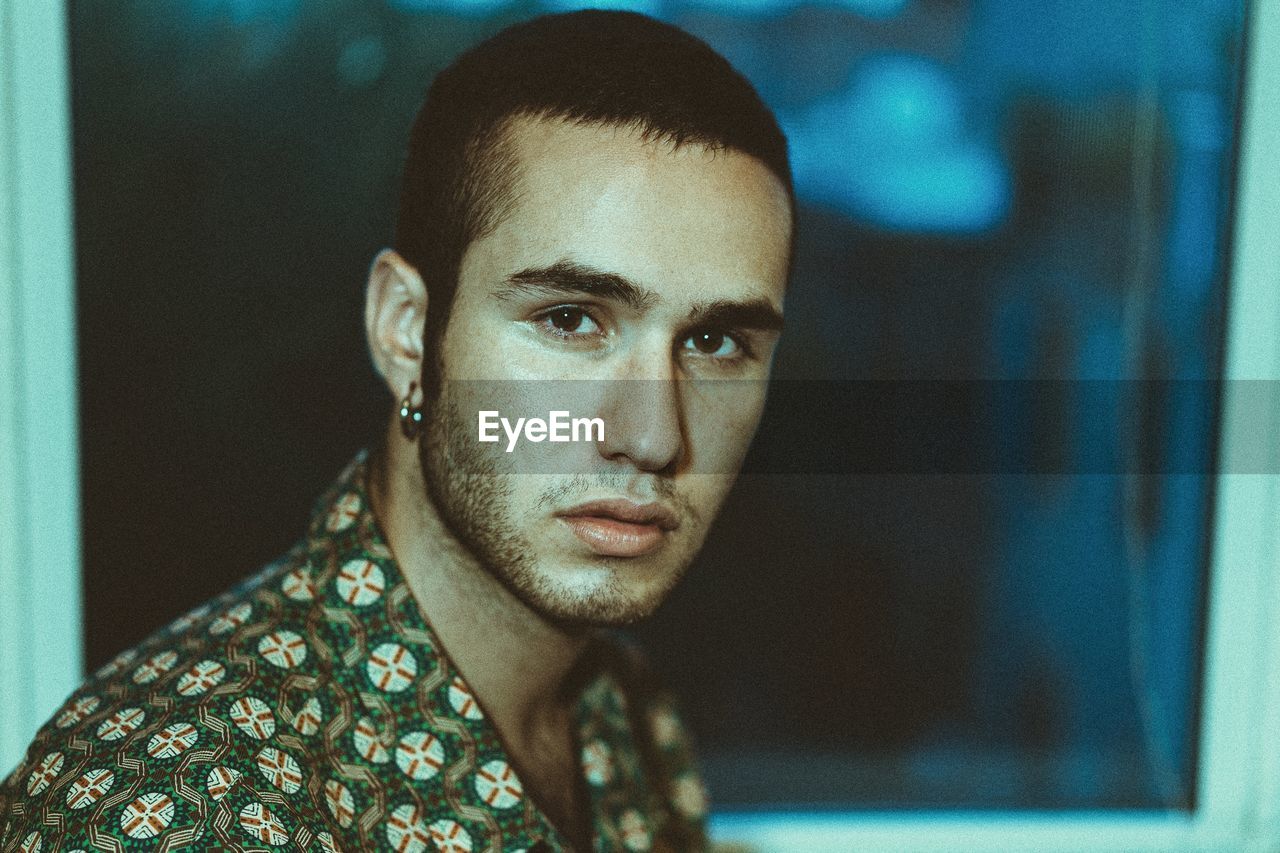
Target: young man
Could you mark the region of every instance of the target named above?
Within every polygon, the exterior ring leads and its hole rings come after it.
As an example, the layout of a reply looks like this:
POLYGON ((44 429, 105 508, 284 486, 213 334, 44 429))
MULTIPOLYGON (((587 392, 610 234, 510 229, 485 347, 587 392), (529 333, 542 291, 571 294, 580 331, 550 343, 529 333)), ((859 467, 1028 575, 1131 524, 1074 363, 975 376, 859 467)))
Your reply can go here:
POLYGON ((790 262, 794 205, 784 137, 748 83, 703 43, 671 27, 634 14, 583 12, 538 19, 506 30, 463 56, 433 82, 410 139, 395 245, 375 258, 368 283, 365 324, 375 366, 396 400, 381 447, 356 459, 319 504, 309 532, 289 555, 116 659, 81 688, 43 730, 3 790, 3 849, 170 847, 439 850, 684 850, 704 847, 705 797, 672 704, 634 653, 601 630, 640 620, 656 608, 694 558, 732 483, 760 417, 790 262), (572 413, 574 428, 555 441, 557 412, 572 413))

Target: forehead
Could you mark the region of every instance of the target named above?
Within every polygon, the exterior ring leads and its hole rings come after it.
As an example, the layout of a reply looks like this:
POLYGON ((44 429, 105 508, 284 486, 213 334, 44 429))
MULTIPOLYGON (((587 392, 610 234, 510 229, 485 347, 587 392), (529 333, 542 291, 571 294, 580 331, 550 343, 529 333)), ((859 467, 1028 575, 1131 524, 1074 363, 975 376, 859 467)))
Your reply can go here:
POLYGON ((781 183, 758 159, 739 152, 689 144, 677 148, 665 140, 645 140, 635 128, 523 118, 511 123, 509 140, 518 166, 511 204, 496 228, 469 247, 461 267, 464 282, 471 274, 494 280, 531 265, 548 265, 566 258, 619 274, 648 287, 673 304, 722 298, 762 297, 781 307, 792 226, 787 195, 781 183))

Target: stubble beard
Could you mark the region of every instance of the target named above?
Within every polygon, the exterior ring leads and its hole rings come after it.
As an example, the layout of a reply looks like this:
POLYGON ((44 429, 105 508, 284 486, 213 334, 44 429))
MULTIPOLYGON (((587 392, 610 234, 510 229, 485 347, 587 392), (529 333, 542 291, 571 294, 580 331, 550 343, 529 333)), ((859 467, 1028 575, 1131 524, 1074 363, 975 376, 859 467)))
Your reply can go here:
MULTIPOLYGON (((492 456, 480 449, 469 429, 469 424, 448 392, 446 381, 426 414, 425 428, 418 442, 418 456, 428 498, 447 530, 483 568, 525 606, 543 618, 566 629, 626 626, 648 618, 682 577, 690 561, 685 561, 662 588, 640 600, 630 597, 612 572, 605 583, 595 585, 587 592, 577 592, 557 584, 539 564, 532 543, 520 533, 511 513, 511 474, 499 470, 492 456)), ((541 508, 588 484, 587 478, 575 478, 574 482, 548 491, 536 503, 541 508)))

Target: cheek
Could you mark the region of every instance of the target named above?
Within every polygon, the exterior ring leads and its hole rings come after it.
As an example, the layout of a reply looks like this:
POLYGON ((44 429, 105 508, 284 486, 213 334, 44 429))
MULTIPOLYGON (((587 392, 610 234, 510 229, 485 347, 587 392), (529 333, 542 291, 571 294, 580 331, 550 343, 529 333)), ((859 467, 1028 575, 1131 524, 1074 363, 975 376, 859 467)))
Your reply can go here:
POLYGON ((718 515, 720 510, 736 479, 732 473, 713 473, 711 474, 693 474, 684 478, 679 487, 682 497, 687 502, 690 515, 695 523, 684 531, 690 537, 690 545, 695 548, 700 547, 712 523, 718 515))
POLYGON ((718 382, 714 387, 700 389, 689 399, 686 409, 686 422, 694 463, 694 470, 709 475, 736 475, 757 428, 765 400, 764 392, 765 382, 743 381, 718 382), (748 393, 743 393, 745 384, 748 393))
POLYGON ((548 478, 544 475, 521 474, 507 477, 507 504, 506 508, 511 520, 519 526, 539 521, 537 508, 541 497, 548 491, 548 478))
POLYGON ((464 293, 460 292, 456 295, 442 340, 441 351, 445 378, 465 380, 500 379, 505 377, 504 370, 511 362, 502 356, 503 334, 507 331, 504 319, 487 304, 470 292, 474 286, 464 293))

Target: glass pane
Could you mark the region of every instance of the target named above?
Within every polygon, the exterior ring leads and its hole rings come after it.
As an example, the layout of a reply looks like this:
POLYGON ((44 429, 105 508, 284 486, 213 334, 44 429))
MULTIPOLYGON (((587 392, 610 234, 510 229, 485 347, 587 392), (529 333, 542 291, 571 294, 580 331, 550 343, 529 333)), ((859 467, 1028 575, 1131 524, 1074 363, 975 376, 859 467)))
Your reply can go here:
MULTIPOLYGON (((634 5, 700 34, 742 70, 778 112, 791 139, 800 205, 799 248, 772 402, 741 483, 686 585, 640 634, 687 705, 717 807, 1191 807, 1195 742, 1231 181, 1244 6, 1241 2, 870 0, 818 3, 654 0, 634 5), (815 412, 841 431, 815 433, 815 412), (978 420, 947 421, 953 411, 980 412, 978 420)), ((91 668, 282 551, 301 527, 310 500, 374 430, 382 410, 361 336, 362 285, 370 257, 390 236, 402 147, 426 82, 462 49, 511 22, 567 3, 425 0, 75 0, 72 13, 88 643, 91 668)))

